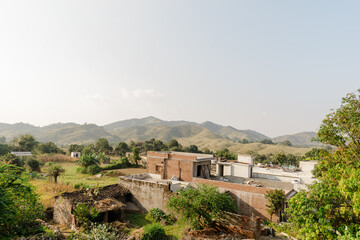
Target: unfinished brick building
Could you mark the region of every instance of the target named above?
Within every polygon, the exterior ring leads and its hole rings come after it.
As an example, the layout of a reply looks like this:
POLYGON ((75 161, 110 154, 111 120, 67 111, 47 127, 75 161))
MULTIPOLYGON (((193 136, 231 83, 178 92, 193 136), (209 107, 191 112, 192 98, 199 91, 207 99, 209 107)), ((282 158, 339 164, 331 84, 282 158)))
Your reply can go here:
POLYGON ((215 158, 210 154, 187 153, 181 152, 174 152, 171 151, 167 152, 147 152, 147 167, 148 173, 161 175, 161 179, 169 179, 174 177, 179 180, 188 182, 192 181, 193 177, 203 178, 210 179, 211 160, 215 158))

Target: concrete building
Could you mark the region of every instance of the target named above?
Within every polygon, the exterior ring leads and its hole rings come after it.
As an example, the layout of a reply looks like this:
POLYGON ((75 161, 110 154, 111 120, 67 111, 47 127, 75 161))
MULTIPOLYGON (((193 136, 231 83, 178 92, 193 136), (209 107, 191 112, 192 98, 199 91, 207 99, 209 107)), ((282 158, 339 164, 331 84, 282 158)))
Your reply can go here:
POLYGON ((147 152, 147 167, 148 173, 153 174, 159 174, 162 179, 170 179, 179 180, 189 182, 191 182, 193 177, 207 178, 208 180, 210 177, 211 161, 214 160, 213 155, 207 154, 189 153, 168 151, 170 152, 147 152))
POLYGON ((81 156, 81 152, 71 152, 71 157, 78 158, 81 156))

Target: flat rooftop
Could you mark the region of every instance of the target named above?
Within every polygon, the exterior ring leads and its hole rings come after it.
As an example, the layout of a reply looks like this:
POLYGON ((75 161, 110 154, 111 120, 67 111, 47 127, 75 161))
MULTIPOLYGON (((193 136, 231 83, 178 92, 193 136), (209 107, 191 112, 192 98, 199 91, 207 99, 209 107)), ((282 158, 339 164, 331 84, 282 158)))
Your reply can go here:
POLYGON ((169 151, 157 151, 157 153, 169 154, 173 154, 187 156, 192 156, 197 157, 195 158, 199 160, 204 159, 212 159, 215 157, 211 154, 194 153, 185 152, 169 151))

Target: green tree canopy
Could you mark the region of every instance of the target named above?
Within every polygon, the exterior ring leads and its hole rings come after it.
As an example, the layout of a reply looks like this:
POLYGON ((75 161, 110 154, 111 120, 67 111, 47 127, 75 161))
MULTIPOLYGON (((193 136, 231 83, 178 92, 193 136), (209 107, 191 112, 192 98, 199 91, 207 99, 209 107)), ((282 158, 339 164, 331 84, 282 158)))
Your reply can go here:
POLYGON ((97 140, 95 144, 95 148, 97 152, 109 153, 110 152, 113 150, 108 141, 106 138, 101 138, 97 140))
POLYGON ((345 234, 350 237, 355 237, 360 234, 360 97, 359 99, 360 90, 356 93, 351 93, 342 99, 341 107, 332 111, 323 121, 317 134, 317 139, 325 144, 330 144, 337 147, 336 151, 328 153, 323 152, 316 170, 320 172, 318 182, 310 186, 308 191, 302 191, 290 200, 287 212, 289 216, 290 227, 296 231, 299 238, 312 239, 334 239, 345 234))
POLYGON ((32 151, 38 143, 33 136, 29 134, 24 134, 26 135, 21 135, 17 138, 14 138, 12 141, 13 149, 16 151, 32 151))
POLYGON ((226 211, 232 212, 236 210, 236 205, 235 205, 231 196, 226 193, 220 193, 217 187, 207 185, 199 185, 197 189, 190 188, 180 191, 180 193, 172 196, 167 204, 168 208, 170 209, 190 223, 192 227, 196 229, 200 229, 211 226, 217 221, 223 219, 226 215, 226 211))

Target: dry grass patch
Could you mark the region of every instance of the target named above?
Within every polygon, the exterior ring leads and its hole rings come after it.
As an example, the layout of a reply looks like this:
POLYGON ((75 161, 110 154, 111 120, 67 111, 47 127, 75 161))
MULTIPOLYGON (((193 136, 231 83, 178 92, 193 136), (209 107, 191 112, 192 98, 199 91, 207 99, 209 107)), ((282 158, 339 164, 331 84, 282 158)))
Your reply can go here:
POLYGON ((52 155, 42 155, 38 157, 39 160, 43 162, 74 162, 78 159, 66 155, 60 154, 54 154, 52 155))
POLYGON ((73 186, 69 184, 61 183, 57 183, 57 184, 49 182, 45 180, 32 180, 31 182, 36 188, 36 193, 40 194, 40 199, 45 209, 49 207, 53 207, 54 205, 54 197, 64 192, 74 191, 75 190, 73 186))

